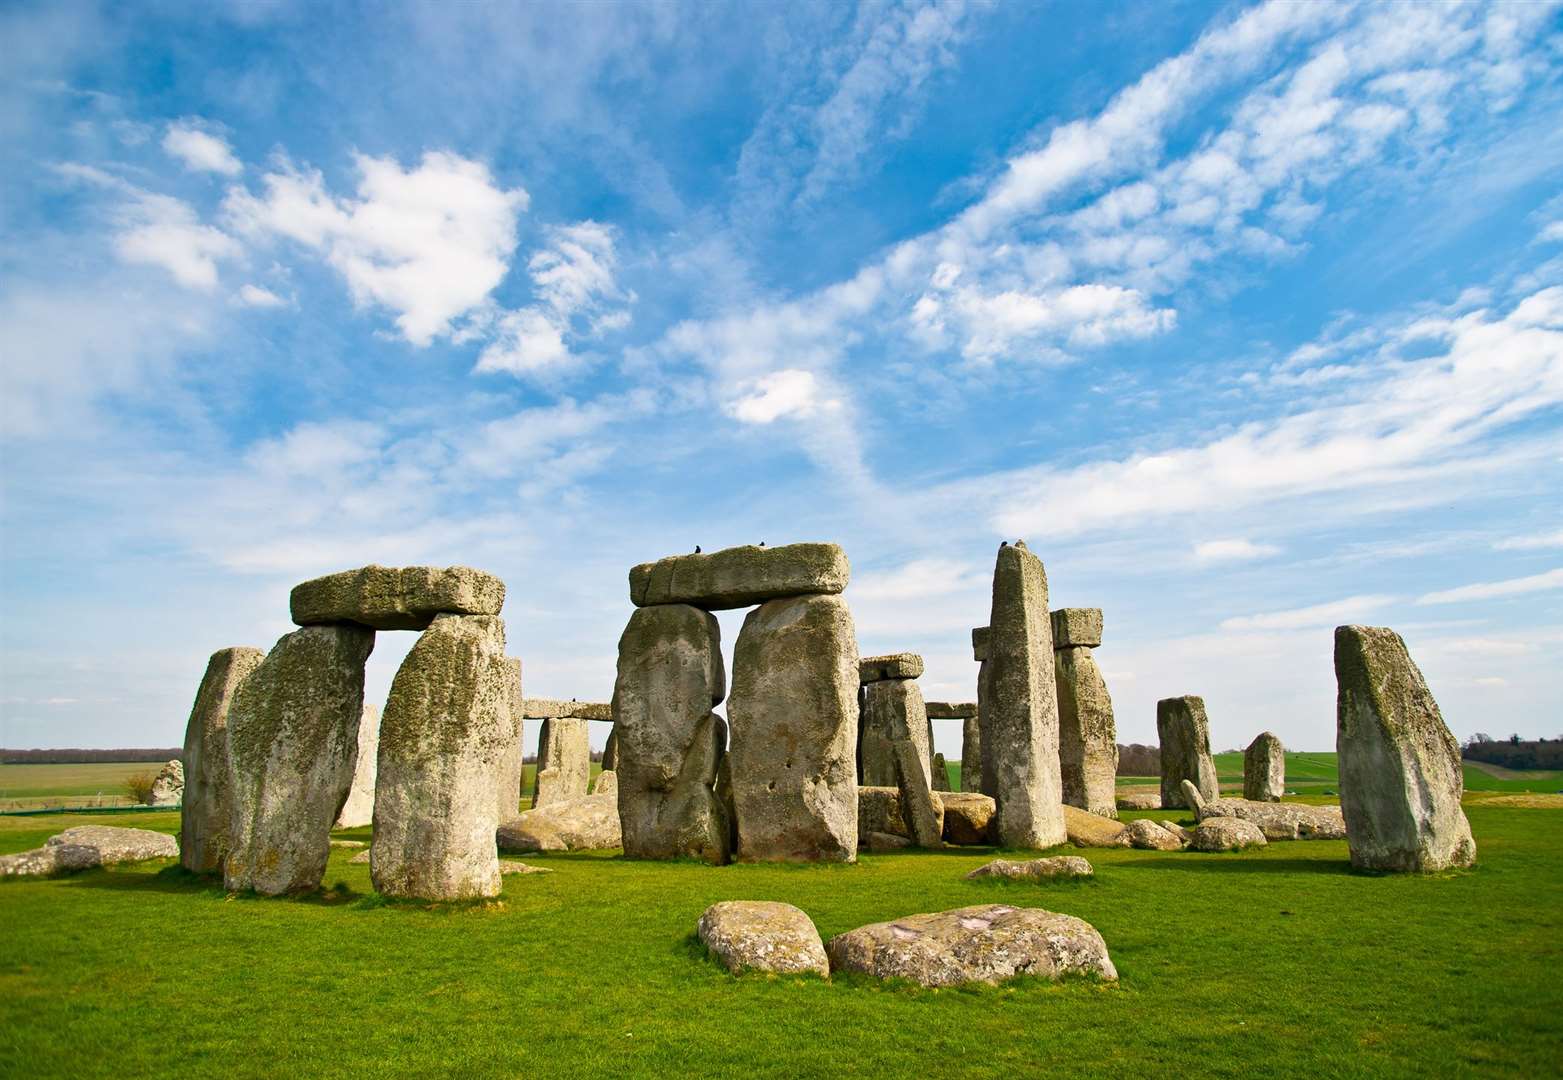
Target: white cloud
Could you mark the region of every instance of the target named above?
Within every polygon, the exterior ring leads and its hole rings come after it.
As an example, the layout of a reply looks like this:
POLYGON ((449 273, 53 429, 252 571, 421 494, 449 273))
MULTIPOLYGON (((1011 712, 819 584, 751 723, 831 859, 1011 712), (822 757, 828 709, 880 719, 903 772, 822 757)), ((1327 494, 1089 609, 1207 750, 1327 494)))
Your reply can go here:
POLYGON ((1548 223, 1540 231, 1537 238, 1538 242, 1563 242, 1563 220, 1559 220, 1548 223))
POLYGON ((162 143, 163 149, 170 155, 182 161, 187 169, 194 171, 208 171, 234 177, 243 171, 243 166, 225 140, 200 129, 187 122, 170 123, 162 143))
POLYGON ((240 288, 237 295, 238 301, 246 307, 267 308, 282 306, 285 302, 281 297, 267 289, 248 283, 240 288))
POLYGON ((1447 604, 1505 597, 1563 588, 1563 567, 1539 574, 1501 581, 1475 584, 1428 593, 1418 598, 1416 603, 1421 605, 1447 604))
POLYGON ((1360 595, 1322 604, 1295 609, 1228 618, 1219 623, 1222 630, 1235 632, 1291 630, 1348 623, 1393 602, 1395 597, 1380 595, 1360 595))
POLYGON ((1563 528, 1553 532, 1505 539, 1494 543, 1493 547, 1498 550, 1534 550, 1558 547, 1563 547, 1563 528))
POLYGON ((181 285, 205 291, 212 291, 218 285, 218 261, 237 258, 243 250, 231 236, 213 227, 200 224, 193 209, 179 200, 160 195, 144 194, 125 213, 126 226, 115 235, 115 250, 123 261, 157 266, 169 272, 181 285))
POLYGON ((1256 543, 1244 538, 1234 538, 1199 542, 1194 545, 1193 554, 1197 561, 1207 563, 1230 561, 1243 561, 1267 557, 1278 553, 1281 548, 1270 544, 1256 543))
POLYGON ((746 423, 767 424, 784 417, 807 416, 819 410, 832 410, 840 407, 839 401, 824 397, 820 382, 812 372, 799 369, 783 369, 753 380, 742 394, 728 406, 728 411, 737 419, 746 423))

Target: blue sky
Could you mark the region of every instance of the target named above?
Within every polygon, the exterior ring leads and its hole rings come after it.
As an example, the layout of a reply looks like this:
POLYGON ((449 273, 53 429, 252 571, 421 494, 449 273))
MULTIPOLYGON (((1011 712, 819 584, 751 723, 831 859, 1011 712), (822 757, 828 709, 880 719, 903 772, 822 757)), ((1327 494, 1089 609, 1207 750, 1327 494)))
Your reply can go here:
MULTIPOLYGON (((997 542, 1024 537, 1047 565, 1053 604, 1105 608, 1104 667, 1122 741, 1153 741, 1156 698, 1203 693, 1221 749, 1269 728, 1295 749, 1334 746, 1331 627, 1345 621, 1394 626, 1406 637, 1456 734, 1563 734, 1563 18, 1558 5, 1320 3, 598 5, 19 4, 0 12, 7 59, 0 81, 1 745, 177 745, 206 655, 225 644, 268 645, 288 630, 287 591, 297 580, 365 563, 471 563, 506 578, 509 651, 523 658, 528 695, 607 698, 633 563, 702 547, 830 539, 847 547, 862 652, 921 651, 929 699, 975 696, 968 629, 985 622, 997 542)), ((370 663, 370 697, 381 698, 412 635, 382 634, 370 663)), ((728 655, 740 617, 722 618, 728 655)))

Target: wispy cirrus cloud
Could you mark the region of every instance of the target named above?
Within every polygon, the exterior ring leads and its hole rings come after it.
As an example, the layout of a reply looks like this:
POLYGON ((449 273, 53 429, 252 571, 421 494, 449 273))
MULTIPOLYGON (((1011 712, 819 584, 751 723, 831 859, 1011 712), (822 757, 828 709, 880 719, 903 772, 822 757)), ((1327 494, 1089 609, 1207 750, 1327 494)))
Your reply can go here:
POLYGON ((1538 574, 1498 581, 1479 583, 1426 593, 1416 600, 1417 605, 1432 605, 1458 603, 1508 597, 1558 589, 1563 589, 1563 567, 1538 574))

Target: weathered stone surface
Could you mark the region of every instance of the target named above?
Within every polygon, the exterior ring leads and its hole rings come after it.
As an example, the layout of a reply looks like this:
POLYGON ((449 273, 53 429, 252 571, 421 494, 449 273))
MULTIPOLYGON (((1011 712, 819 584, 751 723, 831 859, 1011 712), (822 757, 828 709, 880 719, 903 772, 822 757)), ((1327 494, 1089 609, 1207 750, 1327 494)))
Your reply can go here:
POLYGON ((1205 800, 1216 798, 1219 793, 1217 778, 1209 747, 1209 725, 1202 697, 1189 695, 1159 700, 1157 706, 1157 721, 1161 766, 1161 806, 1169 809, 1187 806, 1180 784, 1186 779, 1191 780, 1205 800))
POLYGON ((49 838, 42 847, 0 857, 0 877, 39 877, 71 872, 107 865, 164 858, 179 858, 180 851, 174 837, 150 830, 89 825, 70 828, 49 838))
POLYGON ((505 748, 496 785, 497 822, 509 820, 519 813, 524 771, 525 729, 522 689, 523 664, 520 658, 506 656, 506 685, 509 726, 506 732, 505 748))
POLYGON ((902 731, 913 743, 915 751, 926 761, 930 755, 927 731, 928 722, 920 689, 913 679, 889 679, 863 685, 860 746, 862 783, 872 786, 891 786, 896 785, 894 737, 892 731, 902 731))
POLYGON ((846 555, 839 545, 827 543, 801 543, 772 548, 749 545, 709 553, 674 556, 633 567, 629 574, 631 601, 637 606, 664 604, 690 604, 709 610, 741 608, 784 597, 817 594, 839 594, 847 587, 850 571, 846 555))
POLYGON ((525 811, 517 818, 501 824, 497 830, 497 844, 500 850, 514 852, 600 850, 621 847, 621 832, 616 796, 600 794, 554 803, 543 808, 525 811))
POLYGON ((924 673, 924 663, 922 655, 906 652, 861 658, 859 662, 859 679, 865 684, 887 679, 917 679, 924 673))
POLYGON ((365 850, 356 854, 348 860, 350 865, 369 865, 371 858, 371 851, 365 850))
POLYGON ((160 770, 156 776, 149 794, 149 804, 155 806, 177 806, 182 800, 185 784, 185 775, 183 763, 180 759, 170 759, 160 770))
POLYGON ((239 684, 266 658, 262 650, 248 646, 219 649, 209 659, 187 725, 182 756, 186 766, 186 785, 181 807, 180 856, 183 868, 198 874, 220 872, 228 849, 232 810, 227 723, 232 701, 239 684))
POLYGON ((738 823, 740 861, 852 861, 857 849, 857 809, 855 755, 858 676, 855 632, 849 608, 841 597, 822 594, 769 601, 747 615, 735 647, 733 688, 729 703, 732 788, 738 823))
POLYGON ((978 713, 978 705, 974 702, 925 702, 926 714, 931 719, 968 719, 975 718, 978 713))
POLYGON ((980 717, 976 715, 964 717, 961 768, 961 791, 972 793, 982 793, 982 769, 980 717))
POLYGON ((329 856, 329 832, 352 786, 363 701, 364 664, 374 645, 374 631, 355 625, 309 626, 281 637, 269 654, 239 686, 229 712, 228 730, 231 790, 230 847, 224 867, 225 887, 231 891, 253 890, 268 895, 318 888, 329 856))
POLYGON ((392 568, 374 565, 308 580, 292 589, 290 604, 293 621, 301 626, 350 622, 378 630, 425 630, 439 613, 499 615, 505 596, 505 583, 493 575, 468 567, 414 567, 392 568))
POLYGON ((1129 843, 1125 825, 1119 821, 1103 817, 1075 807, 1064 805, 1062 811, 1068 841, 1078 847, 1126 847, 1129 843))
POLYGON ((617 798, 618 792, 617 773, 613 770, 604 770, 592 781, 591 790, 591 795, 611 795, 617 798))
POLYGON ((556 718, 607 721, 613 720, 611 702, 581 702, 573 700, 538 698, 522 698, 522 714, 525 719, 552 719, 556 718))
POLYGON ((968 879, 1000 878, 1009 880, 1036 881, 1054 879, 1076 879, 1094 876, 1094 868, 1086 859, 1076 856, 1057 856, 1022 861, 1014 860, 996 859, 964 875, 968 879))
POLYGON ((924 759, 918 754, 916 746, 907 735, 903 723, 899 731, 893 731, 892 740, 900 805, 910 838, 921 848, 936 849, 942 847, 943 821, 942 799, 927 786, 924 759))
POLYGON ((780 974, 812 973, 828 978, 829 963, 817 929, 804 912, 789 904, 765 901, 726 901, 712 905, 701 916, 697 925, 697 935, 710 951, 733 974, 752 971, 780 974))
POLYGON ((617 729, 615 725, 610 730, 604 746, 601 762, 601 766, 604 771, 616 771, 618 753, 617 749, 618 743, 617 729))
POLYGON ((999 548, 994 575, 987 670, 988 694, 980 697, 985 782, 991 776, 993 787, 985 787, 998 803, 993 835, 1001 847, 1042 849, 1065 841, 1059 766, 1059 717, 1054 674, 1046 576, 1042 562, 1020 542, 999 548))
POLYGON ((1131 846, 1138 849, 1171 851, 1183 849, 1184 844, 1182 840, 1169 831, 1161 827, 1160 823, 1147 819, 1138 819, 1127 823, 1125 831, 1131 846))
POLYGON ((876 831, 862 832, 860 829, 861 843, 860 850, 865 850, 872 853, 880 853, 904 849, 912 847, 912 842, 907 836, 876 831))
POLYGON ((378 748, 380 713, 377 706, 367 703, 363 706, 357 737, 357 755, 354 773, 348 797, 337 816, 334 828, 341 829, 367 826, 372 824, 378 759, 378 748))
POLYGON ((1234 818, 1206 818, 1195 828, 1190 847, 1196 850, 1207 852, 1231 851, 1266 845, 1267 841, 1261 829, 1253 823, 1234 818))
POLYGON ((1433 871, 1468 866, 1475 862, 1475 843, 1461 805, 1463 781, 1459 748, 1402 637, 1387 628, 1347 625, 1335 630, 1334 663, 1337 680, 1337 743, 1341 799, 1352 865, 1362 869, 1401 872, 1433 871))
POLYGON ((991 627, 986 627, 972 628, 971 635, 974 661, 983 662, 988 661, 991 638, 991 627))
POLYGON ((1162 819, 1155 822, 1162 828, 1186 845, 1192 841, 1193 831, 1172 820, 1162 819))
POLYGON ((498 616, 442 614, 423 632, 393 678, 380 733, 372 841, 372 880, 377 891, 388 896, 434 900, 459 900, 496 896, 501 890, 495 835, 502 803, 498 792, 514 742, 512 666, 505 654, 504 623, 498 616))
POLYGON ((943 835, 946 842, 958 845, 981 845, 989 843, 989 829, 997 806, 991 797, 976 792, 940 792, 939 797, 944 809, 943 835))
POLYGON ((691 857, 718 864, 728 862, 730 829, 725 808, 714 789, 727 741, 726 722, 710 710, 724 699, 726 689, 718 623, 711 613, 689 605, 671 604, 635 608, 620 639, 613 707, 617 737, 618 806, 626 857, 664 859, 691 857))
POLYGON ((577 718, 550 718, 541 724, 534 782, 532 809, 540 808, 555 802, 578 799, 588 794, 590 774, 590 754, 588 721, 577 718))
POLYGON ((948 765, 942 753, 934 753, 932 767, 932 787, 935 792, 946 793, 951 791, 948 765))
POLYGON ((1095 648, 1102 643, 1103 615, 1101 608, 1063 608, 1050 612, 1054 649, 1077 647, 1095 648))
POLYGON ((1263 802, 1242 799, 1220 798, 1207 801, 1202 799, 1189 781, 1183 781, 1184 798, 1194 809, 1197 822, 1209 818, 1233 818, 1247 821, 1257 825, 1269 840, 1326 839, 1346 839, 1345 822, 1339 807, 1263 802))
POLYGON ((1162 808, 1161 795, 1157 792, 1126 792, 1118 796, 1116 803, 1118 810, 1149 810, 1162 808))
POLYGON ((908 838, 910 834, 901 808, 899 788, 888 786, 864 786, 857 788, 859 833, 878 832, 908 838))
POLYGON ((546 874, 554 872, 551 869, 533 866, 517 860, 500 860, 499 865, 501 876, 546 874))
POLYGON ((1285 771, 1284 748, 1278 737, 1269 732, 1263 732, 1253 740, 1244 752, 1244 798, 1253 801, 1279 802, 1284 793, 1285 783, 1285 771))
POLYGON ((332 839, 329 846, 334 849, 349 849, 354 850, 365 849, 369 847, 368 843, 364 841, 344 839, 332 839))
MULTIPOLYGON (((1104 816, 1116 818, 1116 776, 1118 753, 1112 704, 1105 682, 1089 648, 1078 646, 1059 648, 1055 642, 1054 665, 1059 717, 1059 762, 1064 803, 1104 816)), ((1093 609, 1062 609, 1066 612, 1093 609)))
POLYGON ((893 921, 868 925, 832 938, 826 947, 833 971, 859 971, 881 978, 906 978, 926 986, 945 986, 973 982, 995 983, 1023 974, 1058 980, 1068 974, 1093 974, 1104 980, 1116 980, 1117 974, 1099 932, 1081 919, 1040 909, 994 904, 968 907, 939 913, 911 915, 893 921))

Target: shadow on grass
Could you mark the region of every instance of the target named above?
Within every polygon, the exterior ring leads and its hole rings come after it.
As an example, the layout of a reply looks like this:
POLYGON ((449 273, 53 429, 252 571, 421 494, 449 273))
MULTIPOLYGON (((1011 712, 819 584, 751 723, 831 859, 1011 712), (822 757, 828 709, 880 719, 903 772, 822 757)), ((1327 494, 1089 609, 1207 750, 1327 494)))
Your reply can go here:
POLYGON ((133 892, 151 892, 194 895, 203 894, 239 901, 290 902, 321 906, 341 906, 363 900, 367 896, 341 881, 312 891, 273 897, 249 891, 231 893, 224 889, 221 875, 197 875, 176 864, 164 868, 153 874, 110 868, 92 869, 61 879, 78 887, 133 892))

